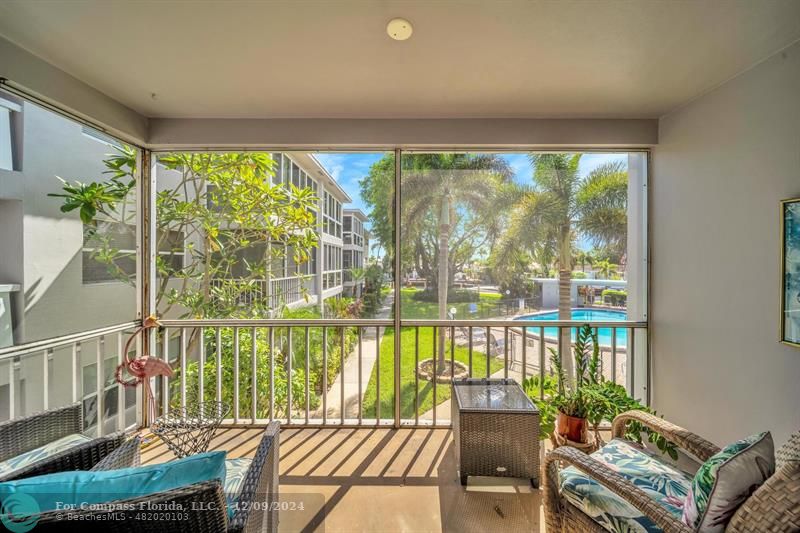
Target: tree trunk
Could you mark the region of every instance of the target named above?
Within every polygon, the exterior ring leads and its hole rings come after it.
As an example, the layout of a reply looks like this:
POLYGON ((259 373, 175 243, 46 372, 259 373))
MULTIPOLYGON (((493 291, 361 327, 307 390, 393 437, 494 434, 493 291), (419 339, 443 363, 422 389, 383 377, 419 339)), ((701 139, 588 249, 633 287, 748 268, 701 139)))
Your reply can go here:
MULTIPOLYGON (((571 226, 568 224, 562 228, 559 255, 559 297, 558 316, 559 320, 571 320, 571 284, 572 278, 571 274, 572 268, 571 243, 571 226)), ((569 383, 572 384, 574 377, 574 364, 571 347, 571 328, 564 328, 561 332, 561 344, 563 348, 561 355, 563 367, 569 383)))
MULTIPOLYGON (((444 194, 442 201, 439 229, 439 239, 438 276, 437 283, 438 287, 439 319, 443 320, 447 319, 447 314, 448 310, 447 305, 449 271, 449 257, 450 203, 449 194, 444 194)), ((437 372, 440 373, 445 370, 445 354, 446 336, 447 328, 440 327, 438 335, 437 360, 437 372)))

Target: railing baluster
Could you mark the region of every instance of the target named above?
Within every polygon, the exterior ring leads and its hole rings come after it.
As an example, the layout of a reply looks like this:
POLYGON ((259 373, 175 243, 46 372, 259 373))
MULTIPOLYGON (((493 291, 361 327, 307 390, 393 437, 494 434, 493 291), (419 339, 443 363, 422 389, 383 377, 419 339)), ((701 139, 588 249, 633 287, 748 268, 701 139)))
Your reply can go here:
POLYGON ((198 336, 198 355, 199 359, 198 372, 198 402, 202 403, 205 399, 204 394, 204 372, 205 360, 206 362, 204 327, 200 327, 195 330, 198 336))
MULTIPOLYGON (((595 326, 593 329, 594 338, 598 338, 598 346, 599 362, 599 366, 600 376, 602 376, 603 364, 602 350, 599 346, 599 329, 595 326)), ((594 350, 594 345, 593 348, 594 350)))
POLYGON ((433 327, 433 351, 432 364, 433 372, 432 376, 433 388, 432 387, 433 395, 432 423, 435 427, 437 420, 437 379, 437 375, 438 341, 438 327, 433 327))
POLYGON ((508 371, 509 363, 508 352, 510 341, 508 326, 504 326, 504 378, 508 380, 508 371))
POLYGON ((239 328, 234 326, 233 331, 233 400, 233 420, 234 424, 238 423, 240 413, 239 410, 239 357, 240 353, 239 336, 239 328))
POLYGON ((292 404, 293 400, 292 395, 292 362, 293 357, 292 352, 292 331, 293 329, 290 325, 287 329, 287 352, 286 356, 287 360, 287 403, 286 408, 287 424, 292 424, 292 404))
POLYGON ((308 325, 305 328, 305 423, 309 424, 310 398, 310 331, 308 325))
POLYGON ((415 351, 414 360, 415 364, 414 367, 415 369, 414 376, 415 385, 414 389, 415 393, 414 402, 414 407, 415 425, 419 425, 419 373, 417 370, 419 367, 419 328, 418 325, 415 329, 415 351))
POLYGON ((221 331, 220 327, 216 327, 215 331, 216 347, 215 345, 216 355, 216 401, 221 403, 222 399, 223 374, 222 373, 222 352, 221 331))
MULTIPOLYGON (((74 403, 79 400, 79 386, 80 382, 79 371, 79 365, 80 343, 76 342, 72 344, 71 357, 71 371, 72 377, 71 392, 72 402, 74 403)), ((11 364, 13 370, 13 361, 12 359, 11 364)))
POLYGON ((523 326, 522 329, 522 381, 525 381, 527 373, 527 360, 526 356, 527 352, 527 327, 523 326))
POLYGON ((275 418, 275 385, 274 381, 275 377, 274 372, 275 352, 274 335, 274 331, 273 327, 269 327, 269 366, 270 388, 269 418, 272 422, 275 418))
MULTIPOLYGON (((359 426, 362 422, 363 417, 362 394, 362 326, 357 326, 358 346, 358 420, 359 426)), ((376 343, 378 343, 380 339, 376 337, 376 343)))
MULTIPOLYGON (((376 401, 375 411, 376 415, 376 425, 380 425, 381 398, 380 393, 380 378, 381 374, 380 369, 380 350, 379 345, 380 343, 376 342, 376 401)), ((376 341, 379 337, 379 328, 376 327, 376 341)), ((394 333, 396 335, 400 333, 396 330, 394 333)))
MULTIPOLYGON (((562 359, 562 363, 565 359, 565 357, 569 357, 569 354, 564 355, 564 339, 563 326, 558 326, 557 330, 558 332, 557 344, 557 348, 559 355, 562 359)), ((567 378, 568 382, 572 383, 573 376, 569 375, 567 378)), ((568 329, 571 340, 571 335, 572 331, 570 327, 568 329)))
POLYGON ((629 328, 627 336, 627 347, 626 345, 627 355, 628 374, 627 378, 628 384, 627 383, 628 394, 633 397, 635 393, 634 389, 635 383, 635 332, 634 328, 629 328))
POLYGON ((251 415, 252 423, 255 424, 257 419, 258 391, 257 387, 258 383, 257 374, 258 370, 257 353, 257 328, 253 327, 251 330, 251 415))
POLYGON ((327 327, 323 327, 323 338, 322 342, 323 354, 323 363, 322 386, 322 414, 323 424, 327 423, 327 401, 328 379, 327 372, 328 368, 327 353, 327 327))
MULTIPOLYGON (((165 376, 161 376, 162 392, 162 411, 164 414, 168 413, 170 408, 169 385, 169 378, 165 376)), ((163 327, 162 350, 162 360, 169 364, 169 327, 163 327)))
POLYGON ((96 358, 97 372, 96 376, 97 406, 97 435, 98 437, 103 435, 104 398, 104 381, 105 377, 104 368, 104 337, 100 336, 96 342, 96 358))
POLYGON ((9 396, 9 420, 13 420, 15 418, 16 404, 15 391, 16 393, 15 372, 15 367, 16 363, 13 358, 8 358, 8 362, 9 396))
POLYGON ((187 360, 186 347, 186 328, 180 328, 180 335, 179 339, 180 343, 180 402, 181 408, 185 410, 186 404, 186 371, 187 365, 186 358, 187 360))
MULTIPOLYGON (((125 394, 124 387, 119 384, 115 384, 117 391, 117 422, 118 420, 117 429, 120 431, 124 430, 126 426, 125 422, 126 418, 125 401, 125 394)), ((122 353, 124 348, 123 333, 121 331, 117 333, 117 351, 118 355, 117 360, 118 365, 122 363, 125 355, 127 355, 122 353)))
POLYGON ((344 425, 345 417, 345 372, 344 374, 346 353, 345 352, 345 340, 346 332, 344 326, 340 330, 340 421, 341 425, 344 425))
POLYGON ((616 360, 617 352, 617 328, 613 326, 612 331, 612 339, 611 362, 611 378, 612 382, 617 383, 617 364, 616 360))
POLYGON ((454 326, 450 326, 450 353, 451 375, 451 382, 455 375, 455 344, 454 339, 455 341, 454 333, 455 335, 455 330, 454 326))
POLYGON ((43 352, 43 378, 42 382, 43 410, 47 410, 49 406, 49 349, 45 349, 43 352))
POLYGON ((491 343, 492 336, 491 335, 491 328, 487 326, 486 329, 486 376, 487 380, 491 375, 491 370, 490 365, 492 348, 491 343))
POLYGON ((539 327, 539 365, 540 387, 540 399, 544 399, 544 390, 545 368, 545 331, 544 327, 539 327))
POLYGON ((468 326, 468 357, 469 365, 468 375, 470 378, 473 377, 473 330, 472 326, 468 326))

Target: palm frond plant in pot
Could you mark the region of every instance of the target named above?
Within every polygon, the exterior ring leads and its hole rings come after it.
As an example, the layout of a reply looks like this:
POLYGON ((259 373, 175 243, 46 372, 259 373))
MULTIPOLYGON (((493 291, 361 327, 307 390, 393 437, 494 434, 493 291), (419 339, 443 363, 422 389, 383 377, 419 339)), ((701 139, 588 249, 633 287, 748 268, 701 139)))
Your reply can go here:
MULTIPOLYGON (((566 375, 561 355, 550 347, 551 373, 544 375, 544 379, 537 375, 523 381, 523 388, 540 410, 540 434, 542 438, 550 438, 555 447, 565 440, 580 444, 587 444, 590 430, 597 445, 601 444, 600 428, 604 422, 610 422, 618 415, 629 410, 641 410, 656 414, 630 395, 623 386, 605 379, 601 372, 600 357, 600 347, 596 330, 586 323, 578 329, 572 352, 575 371, 574 379, 566 375)), ((633 421, 627 425, 626 438, 643 445, 643 435, 662 452, 675 459, 678 455, 675 446, 659 434, 633 421)))

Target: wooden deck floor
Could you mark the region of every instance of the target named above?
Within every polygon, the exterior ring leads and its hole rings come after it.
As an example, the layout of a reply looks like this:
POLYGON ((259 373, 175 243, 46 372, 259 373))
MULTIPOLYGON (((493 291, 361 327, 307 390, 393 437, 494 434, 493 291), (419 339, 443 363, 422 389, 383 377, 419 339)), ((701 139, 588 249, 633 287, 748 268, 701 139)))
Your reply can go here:
MULTIPOLYGON (((288 428, 281 431, 280 456, 280 501, 292 503, 293 510, 281 510, 280 531, 371 532, 517 532, 544 531, 540 491, 531 488, 526 480, 491 478, 471 478, 467 489, 461 486, 456 472, 451 431, 444 429, 300 429, 288 428)), ((251 456, 259 443, 259 429, 221 428, 215 436, 210 449, 226 449, 229 458, 251 456)), ((162 443, 156 441, 144 452, 143 462, 158 462, 171 459, 172 455, 162 443)))

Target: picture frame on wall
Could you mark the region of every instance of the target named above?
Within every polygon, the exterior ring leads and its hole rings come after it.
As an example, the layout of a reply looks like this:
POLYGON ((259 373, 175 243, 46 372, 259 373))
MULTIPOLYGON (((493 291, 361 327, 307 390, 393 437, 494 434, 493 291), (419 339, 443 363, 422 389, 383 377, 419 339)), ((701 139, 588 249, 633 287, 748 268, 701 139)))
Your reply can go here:
POLYGON ((781 325, 780 330, 781 342, 800 348, 800 197, 781 201, 781 325))

